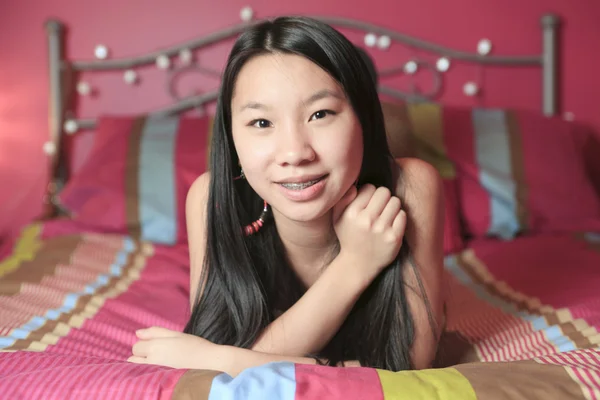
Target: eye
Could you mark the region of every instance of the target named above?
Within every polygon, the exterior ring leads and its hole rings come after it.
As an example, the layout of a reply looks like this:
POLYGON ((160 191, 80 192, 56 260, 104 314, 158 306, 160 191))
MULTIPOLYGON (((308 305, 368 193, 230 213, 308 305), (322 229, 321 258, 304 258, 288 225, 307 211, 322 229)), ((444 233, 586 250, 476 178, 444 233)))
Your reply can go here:
POLYGON ((310 119, 312 120, 325 118, 327 114, 335 115, 335 113, 333 111, 329 110, 319 110, 312 115, 310 119))
POLYGON ((251 121, 249 125, 258 128, 267 128, 271 126, 271 122, 267 120, 263 119, 257 119, 252 121, 251 121))

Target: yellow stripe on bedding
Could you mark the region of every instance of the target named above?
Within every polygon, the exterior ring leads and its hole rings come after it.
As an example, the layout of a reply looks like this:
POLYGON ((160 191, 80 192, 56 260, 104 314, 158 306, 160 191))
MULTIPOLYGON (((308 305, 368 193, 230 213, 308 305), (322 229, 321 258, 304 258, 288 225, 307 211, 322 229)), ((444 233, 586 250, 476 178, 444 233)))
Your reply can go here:
POLYGON ((377 370, 381 383, 384 396, 384 400, 476 400, 477 398, 473 388, 467 379, 459 372, 453 368, 445 368, 443 369, 430 369, 426 370, 393 372, 384 370, 377 370))
POLYGON ((33 260, 37 252, 41 246, 41 241, 38 239, 41 231, 41 224, 32 224, 23 230, 15 245, 12 254, 0 263, 0 277, 7 274, 16 269, 24 262, 33 260))

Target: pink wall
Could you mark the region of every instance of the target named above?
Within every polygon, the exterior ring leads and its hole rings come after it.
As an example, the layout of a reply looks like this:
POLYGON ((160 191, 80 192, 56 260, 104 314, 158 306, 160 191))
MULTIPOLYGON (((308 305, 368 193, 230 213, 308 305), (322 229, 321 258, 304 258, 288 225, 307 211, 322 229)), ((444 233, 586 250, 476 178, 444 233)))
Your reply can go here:
MULTIPOLYGON (((239 21, 239 10, 249 4, 259 17, 288 13, 335 15, 366 20, 462 50, 474 51, 478 40, 485 37, 492 40, 494 54, 525 54, 538 52, 541 47, 539 17, 546 12, 555 12, 563 18, 562 53, 562 112, 572 112, 576 119, 590 123, 600 130, 597 95, 600 91, 598 40, 600 36, 600 4, 595 0, 568 2, 561 0, 524 1, 520 0, 447 0, 395 1, 384 7, 388 0, 357 1, 338 0, 328 1, 306 0, 302 6, 268 0, 241 1, 237 0, 212 0, 176 0, 149 3, 141 0, 94 2, 67 0, 23 0, 3 4, 0 16, 0 124, 0 235, 34 218, 40 212, 43 190, 47 177, 47 161, 41 147, 48 137, 47 123, 48 91, 44 20, 52 15, 59 18, 69 26, 68 49, 72 58, 91 58, 95 44, 103 43, 108 46, 113 57, 130 56, 143 51, 173 44, 239 21)), ((454 64, 445 81, 445 90, 441 100, 451 104, 525 107, 539 109, 541 100, 539 71, 533 70, 480 69, 472 66, 454 64), (479 99, 464 97, 461 86, 468 80, 481 80, 484 91, 479 99)), ((151 68, 140 71, 143 82, 139 87, 127 87, 118 76, 108 74, 84 78, 101 90, 97 98, 83 99, 81 106, 81 116, 94 115, 98 112, 138 112, 168 103, 161 72, 151 68)), ((386 53, 370 50, 381 67, 390 66, 394 56, 403 61, 412 54, 408 50, 394 48, 386 53)), ((203 54, 203 64, 220 69, 228 48, 222 47, 203 54)), ((199 86, 205 89, 216 87, 216 81, 204 79, 199 86)), ((394 79, 391 83, 401 88, 407 81, 394 79)))

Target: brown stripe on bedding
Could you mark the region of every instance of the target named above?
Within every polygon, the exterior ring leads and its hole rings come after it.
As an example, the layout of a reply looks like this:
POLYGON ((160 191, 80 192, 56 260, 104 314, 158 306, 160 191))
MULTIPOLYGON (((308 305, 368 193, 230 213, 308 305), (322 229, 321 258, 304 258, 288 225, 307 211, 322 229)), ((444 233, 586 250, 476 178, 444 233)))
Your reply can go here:
POLYGON ((85 295, 80 297, 71 311, 60 315, 56 320, 48 320, 38 329, 30 333, 27 338, 18 340, 5 350, 18 350, 41 351, 46 350, 47 346, 56 344, 60 338, 67 336, 71 328, 80 328, 86 320, 93 318, 100 310, 107 299, 113 298, 125 292, 133 282, 139 278, 141 270, 145 267, 147 257, 150 253, 146 247, 136 243, 136 250, 128 254, 120 276, 111 276, 106 285, 101 287, 92 295, 85 295))
POLYGON ((598 335, 597 331, 581 319, 575 320, 568 309, 555 309, 550 306, 542 304, 539 299, 529 297, 516 291, 510 287, 504 282, 499 282, 491 275, 482 261, 478 259, 473 250, 469 249, 457 256, 457 263, 466 274, 476 283, 484 287, 488 293, 503 300, 508 303, 515 305, 518 310, 543 317, 549 326, 555 326, 559 327, 565 336, 574 343, 576 347, 580 349, 592 347, 597 340, 590 340, 598 335))
POLYGON ((139 195, 138 191, 139 185, 139 168, 140 146, 143 130, 146 120, 146 116, 141 116, 134 121, 130 134, 127 152, 127 159, 125 175, 125 192, 126 222, 130 236, 135 240, 139 239, 141 235, 141 230, 139 218, 139 195))
POLYGON ((5 296, 12 296, 20 293, 23 282, 33 284, 41 282, 43 278, 54 274, 58 264, 69 264, 71 256, 81 241, 81 238, 76 236, 65 236, 45 240, 34 259, 30 261, 25 261, 21 263, 19 267, 3 276, 0 282, 0 295, 5 296), (51 251, 43 251, 44 247, 54 249, 51 251))
POLYGON ((512 177, 516 185, 515 189, 516 211, 516 215, 521 230, 527 230, 528 214, 527 202, 528 190, 525 177, 524 156, 521 137, 522 133, 518 123, 518 119, 514 111, 508 111, 505 113, 510 151, 512 177))
POLYGON ((534 361, 520 361, 516 362, 495 362, 460 364, 453 367, 469 381, 478 399, 511 400, 538 400, 561 399, 585 399, 581 386, 573 380, 566 368, 561 366, 540 364, 534 361))
POLYGON ((208 400, 213 379, 218 375, 222 373, 221 372, 209 370, 189 370, 182 375, 175 386, 171 399, 174 400, 208 400))

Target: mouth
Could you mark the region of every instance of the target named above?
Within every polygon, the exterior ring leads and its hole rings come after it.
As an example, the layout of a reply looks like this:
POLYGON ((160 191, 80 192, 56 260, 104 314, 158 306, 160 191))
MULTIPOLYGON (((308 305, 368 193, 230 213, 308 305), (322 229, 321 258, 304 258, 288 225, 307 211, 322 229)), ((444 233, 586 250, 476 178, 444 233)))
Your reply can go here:
POLYGON ((313 179, 304 181, 294 182, 278 182, 278 184, 287 189, 292 190, 300 191, 312 186, 316 184, 321 181, 327 177, 327 175, 323 175, 323 176, 313 179))

